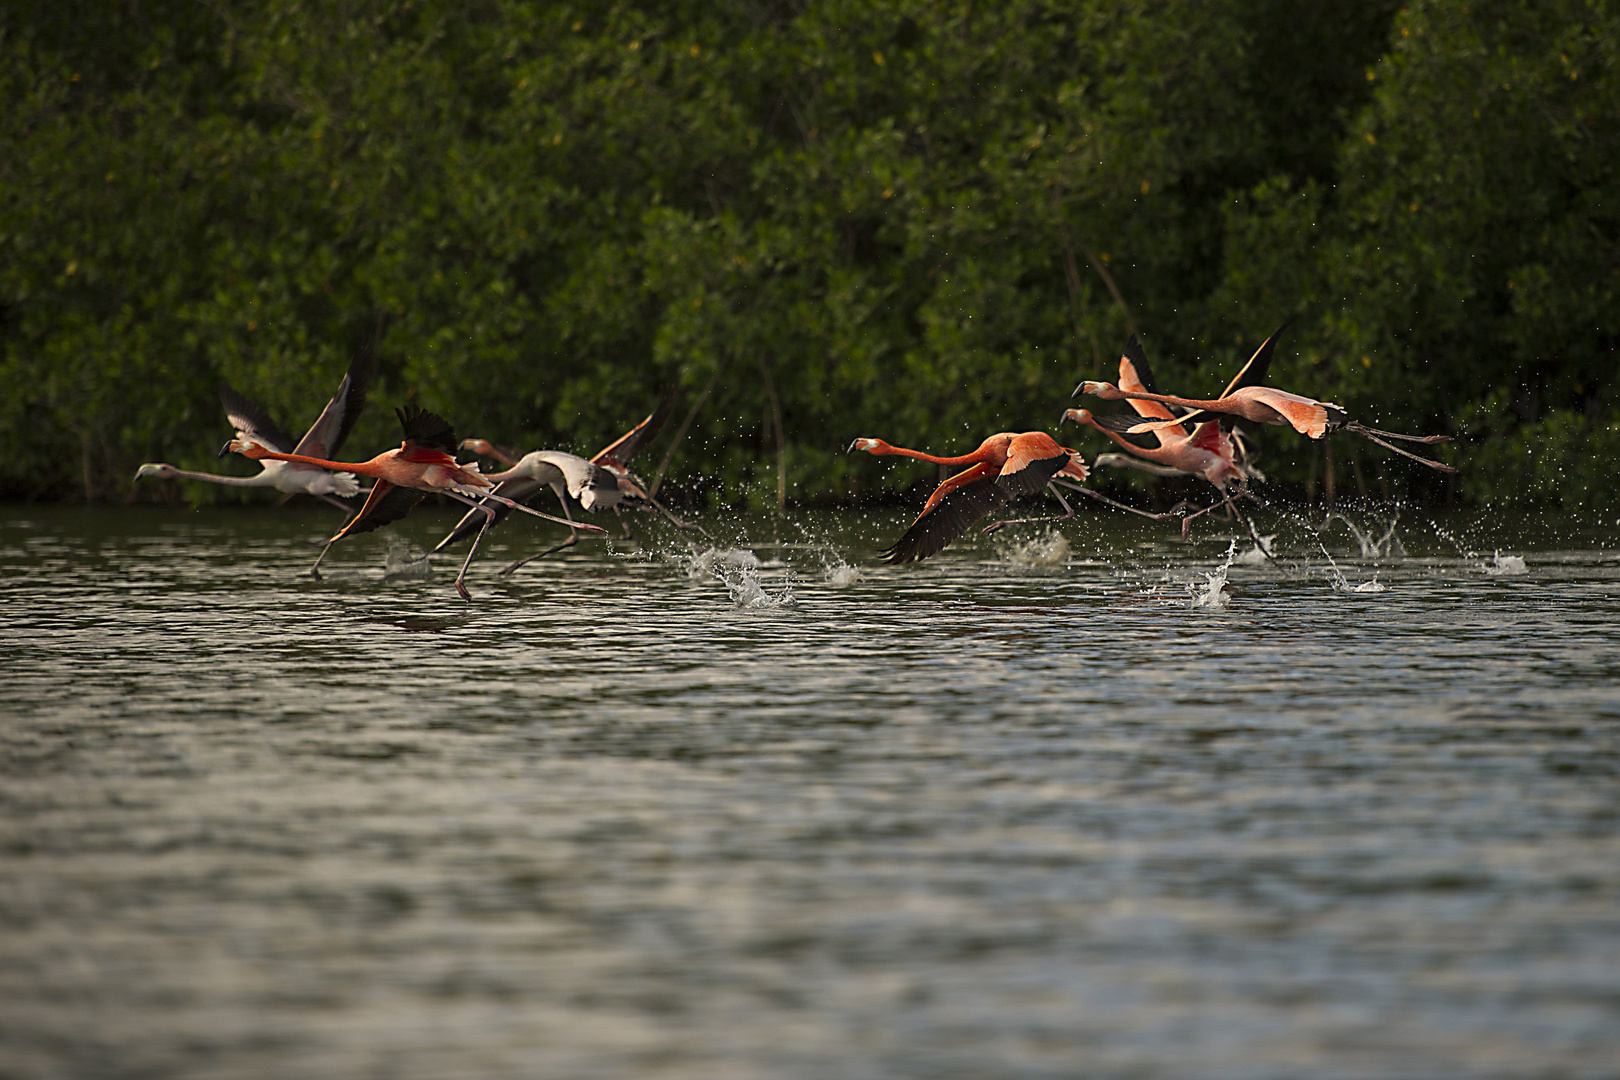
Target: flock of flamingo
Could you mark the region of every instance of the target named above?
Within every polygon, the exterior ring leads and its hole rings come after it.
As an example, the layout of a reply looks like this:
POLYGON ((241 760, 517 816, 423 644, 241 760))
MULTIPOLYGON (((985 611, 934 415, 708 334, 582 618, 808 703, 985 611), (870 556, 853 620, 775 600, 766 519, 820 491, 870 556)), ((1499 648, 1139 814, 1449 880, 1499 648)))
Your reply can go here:
MULTIPOLYGON (((238 486, 276 488, 286 498, 307 493, 351 515, 325 544, 310 571, 314 577, 334 542, 396 522, 431 493, 468 505, 466 515, 432 550, 437 552, 472 537, 454 584, 461 598, 472 599, 465 580, 474 555, 488 530, 514 510, 567 526, 569 539, 504 566, 502 574, 576 543, 581 532, 606 534, 600 526, 574 520, 570 502, 589 512, 638 508, 656 512, 679 529, 703 531, 672 515, 628 467, 635 455, 659 433, 674 400, 669 396, 644 420, 590 459, 559 450, 537 450, 516 458, 481 438, 458 439, 446 419, 411 405, 396 410, 404 433, 401 445, 360 463, 334 460, 364 406, 376 363, 368 350, 358 355, 317 420, 295 445, 260 406, 222 382, 220 396, 235 434, 218 456, 234 452, 260 462, 261 472, 247 477, 184 471, 164 463, 141 464, 135 478, 188 479, 238 486), (550 488, 564 513, 560 519, 528 505, 550 488), (498 461, 505 469, 484 473, 476 461, 457 462, 460 452, 498 461), (357 512, 341 500, 363 493, 367 496, 357 512), (361 489, 359 476, 372 478, 370 489, 361 489)), ((1090 468, 1127 465, 1163 475, 1202 475, 1220 495, 1210 506, 1179 519, 1184 536, 1194 518, 1222 506, 1255 531, 1232 497, 1249 497, 1249 479, 1262 479, 1236 421, 1289 426, 1313 440, 1345 430, 1438 471, 1455 472, 1451 466, 1403 450, 1387 440, 1432 444, 1450 441, 1451 435, 1408 436, 1372 428, 1351 420, 1342 407, 1264 385, 1277 333, 1265 340, 1216 399, 1198 399, 1158 393, 1139 340, 1133 334, 1120 357, 1118 383, 1083 381, 1073 393, 1127 402, 1132 411, 1104 414, 1069 407, 1060 419, 1096 429, 1126 451, 1100 455, 1090 468), (1151 436, 1156 446, 1128 441, 1126 434, 1151 436)), ((1081 456, 1043 431, 997 433, 966 455, 940 456, 891 445, 879 438, 855 438, 848 449, 967 468, 940 483, 904 534, 882 553, 888 563, 903 564, 931 557, 1019 496, 1049 490, 1067 518, 1075 512, 1058 487, 1069 488, 1115 508, 1157 520, 1177 519, 1129 507, 1082 485, 1091 471, 1081 456)), ((997 520, 982 531, 990 533, 1010 524, 1054 518, 997 520)), ((623 536, 632 535, 621 515, 623 536)))

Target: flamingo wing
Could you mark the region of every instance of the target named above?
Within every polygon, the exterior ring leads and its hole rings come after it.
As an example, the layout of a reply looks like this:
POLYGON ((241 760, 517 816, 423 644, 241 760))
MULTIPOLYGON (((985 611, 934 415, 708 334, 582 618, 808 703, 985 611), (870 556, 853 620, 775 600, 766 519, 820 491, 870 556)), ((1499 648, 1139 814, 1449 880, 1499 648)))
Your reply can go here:
POLYGON ((239 439, 250 439, 281 453, 293 452, 293 440, 279 428, 261 405, 237 391, 222 380, 219 384, 220 398, 230 422, 237 433, 239 439))
POLYGON ((369 342, 357 354, 334 395, 293 452, 301 455, 329 459, 333 458, 346 440, 364 407, 370 384, 376 370, 376 356, 369 342))
POLYGON ((552 466, 562 473, 569 494, 578 500, 588 511, 600 505, 605 506, 617 500, 619 486, 614 474, 596 462, 563 451, 538 451, 535 456, 541 461, 552 466))
POLYGON ((403 518, 425 498, 425 493, 417 489, 398 486, 379 478, 374 483, 361 510, 333 537, 333 541, 351 535, 370 532, 403 518))
POLYGON ((1188 444, 1198 449, 1224 456, 1230 456, 1226 451, 1226 434, 1223 429, 1225 421, 1207 421, 1200 424, 1195 429, 1188 444))
POLYGON ((1073 455, 1043 432, 1031 432, 1017 436, 1008 445, 1007 458, 996 479, 996 484, 1007 500, 1042 490, 1050 480, 1066 466, 1073 455))
POLYGON ((1226 414, 1207 409, 1200 409, 1182 416, 1168 420, 1151 421, 1143 420, 1132 423, 1128 416, 1124 417, 1125 426, 1119 427, 1112 426, 1120 421, 1113 417, 1104 425, 1127 434, 1139 434, 1159 431, 1188 423, 1200 424, 1226 414))
POLYGON ((1268 374, 1276 339, 1293 322, 1290 317, 1258 347, 1244 366, 1224 389, 1220 397, 1224 398, 1245 387, 1256 386, 1263 384, 1268 374))
POLYGON ((455 455, 459 445, 452 427, 444 418, 435 413, 421 409, 414 405, 407 405, 402 409, 395 410, 404 431, 404 441, 407 447, 436 451, 446 455, 455 455))
POLYGON ((656 409, 641 422, 590 459, 592 463, 616 470, 627 471, 629 462, 652 440, 657 436, 666 422, 674 406, 675 394, 672 389, 664 395, 656 409))
MULTIPOLYGON (((1118 388, 1127 392, 1157 393, 1155 382, 1144 351, 1136 334, 1132 334, 1119 360, 1119 375, 1118 388)), ((1128 403, 1138 416, 1153 419, 1170 419, 1175 415, 1167 406, 1158 402, 1130 399, 1128 403)))
POLYGON ((897 542, 881 553, 889 564, 904 564, 928 558, 942 550, 965 532, 975 523, 1008 500, 993 476, 986 474, 983 479, 963 485, 949 492, 917 518, 897 542))

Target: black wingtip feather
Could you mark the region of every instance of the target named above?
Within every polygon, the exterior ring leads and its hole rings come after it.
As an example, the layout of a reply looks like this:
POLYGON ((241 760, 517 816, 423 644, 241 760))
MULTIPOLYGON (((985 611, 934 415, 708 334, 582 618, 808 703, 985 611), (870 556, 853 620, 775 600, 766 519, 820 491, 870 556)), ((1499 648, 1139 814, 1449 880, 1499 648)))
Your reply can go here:
POLYGON ((433 412, 422 409, 412 403, 395 410, 403 429, 406 443, 454 455, 459 444, 452 427, 444 418, 433 412))
POLYGON ((1137 378, 1147 392, 1157 393, 1155 380, 1143 349, 1140 343, 1138 335, 1133 333, 1129 339, 1122 353, 1122 359, 1128 361, 1135 369, 1137 378))

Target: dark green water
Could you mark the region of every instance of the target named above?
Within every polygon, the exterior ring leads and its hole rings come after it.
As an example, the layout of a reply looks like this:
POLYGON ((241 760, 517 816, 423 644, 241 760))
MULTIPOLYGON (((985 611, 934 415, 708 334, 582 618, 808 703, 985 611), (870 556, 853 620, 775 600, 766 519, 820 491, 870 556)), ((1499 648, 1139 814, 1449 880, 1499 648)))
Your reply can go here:
MULTIPOLYGON (((1093 514, 1063 526, 1068 548, 1039 533, 963 545, 920 567, 880 568, 872 553, 896 535, 898 514, 710 523, 732 554, 695 560, 673 534, 648 532, 648 546, 592 544, 497 580, 499 556, 526 554, 538 532, 507 525, 461 603, 444 560, 423 581, 379 533, 334 554, 324 583, 301 574, 333 516, 259 511, 86 512, 7 506, 0 523, 0 1077, 1114 1078, 1614 1077, 1620 1046, 1620 556, 1552 538, 1517 546, 1480 529, 1439 532, 1410 512, 1373 556, 1336 522, 1322 552, 1297 525, 1280 531, 1281 566, 1240 562, 1223 573, 1224 539, 1188 545, 1093 514)), ((398 533, 420 550, 454 519, 422 511, 398 533)), ((1350 515, 1374 543, 1384 523, 1350 515)))

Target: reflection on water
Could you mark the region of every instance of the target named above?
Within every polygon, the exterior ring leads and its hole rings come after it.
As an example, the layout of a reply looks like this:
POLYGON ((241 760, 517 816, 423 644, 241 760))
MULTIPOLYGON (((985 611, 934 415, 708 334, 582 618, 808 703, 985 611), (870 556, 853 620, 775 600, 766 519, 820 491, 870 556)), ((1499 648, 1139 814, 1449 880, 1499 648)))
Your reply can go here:
POLYGON ((9 1077, 1522 1077, 1611 1075, 1620 1054, 1620 625, 1620 561, 1610 552, 1473 536, 1455 543, 1409 510, 1389 538, 1376 520, 1320 523, 1269 519, 1275 563, 1212 523, 1197 543, 1096 515, 964 544, 920 565, 891 569, 874 558, 904 524, 900 513, 706 523, 721 541, 707 554, 648 522, 646 543, 597 541, 499 578, 494 570, 532 548, 532 531, 492 532, 461 603, 443 573, 399 573, 454 521, 448 510, 333 550, 319 583, 303 573, 331 516, 285 512, 77 512, 13 506, 0 511, 0 709, 0 1074, 9 1077))

